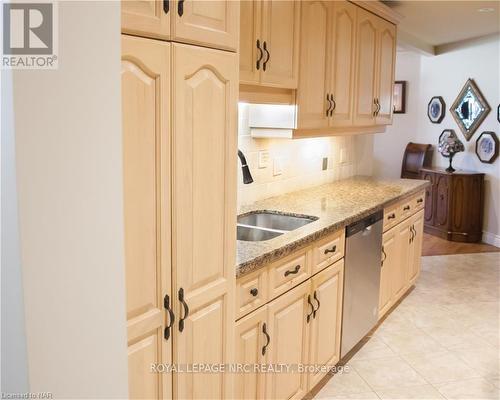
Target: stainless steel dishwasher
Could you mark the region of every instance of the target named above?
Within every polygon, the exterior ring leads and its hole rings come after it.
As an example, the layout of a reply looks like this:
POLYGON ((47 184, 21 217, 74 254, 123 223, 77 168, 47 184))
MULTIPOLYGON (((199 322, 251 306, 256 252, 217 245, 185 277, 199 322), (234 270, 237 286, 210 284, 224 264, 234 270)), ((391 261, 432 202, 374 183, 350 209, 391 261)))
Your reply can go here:
POLYGON ((378 320, 378 311, 380 280, 381 254, 383 222, 383 210, 367 217, 360 221, 349 225, 346 229, 345 268, 344 269, 344 296, 342 326, 341 357, 345 356, 375 325, 378 320))

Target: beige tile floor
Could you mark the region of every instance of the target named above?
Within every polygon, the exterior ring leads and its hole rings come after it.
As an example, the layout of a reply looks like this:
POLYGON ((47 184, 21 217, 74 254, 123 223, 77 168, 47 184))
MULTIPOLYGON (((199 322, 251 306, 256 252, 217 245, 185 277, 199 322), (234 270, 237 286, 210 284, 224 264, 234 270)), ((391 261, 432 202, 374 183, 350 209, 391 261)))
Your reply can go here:
POLYGON ((421 274, 415 288, 375 331, 369 340, 348 362, 346 371, 333 376, 317 395, 315 399, 500 399, 500 252, 423 257, 421 274))

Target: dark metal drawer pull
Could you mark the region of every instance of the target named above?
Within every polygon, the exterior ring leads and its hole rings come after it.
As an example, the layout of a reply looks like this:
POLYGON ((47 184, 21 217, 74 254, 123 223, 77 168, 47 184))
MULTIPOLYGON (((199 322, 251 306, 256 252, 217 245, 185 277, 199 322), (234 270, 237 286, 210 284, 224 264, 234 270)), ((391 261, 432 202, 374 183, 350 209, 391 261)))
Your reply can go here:
POLYGON ((263 327, 262 330, 264 334, 266 337, 266 343, 262 348, 262 355, 264 356, 266 352, 266 350, 270 342, 270 337, 268 333, 267 334, 266 323, 263 323, 263 327))
POLYGON ((324 254, 333 253, 337 252, 336 251, 336 245, 335 245, 330 249, 326 249, 324 250, 324 254))
POLYGON ((260 63, 264 55, 262 50, 260 46, 260 41, 261 40, 257 39, 256 44, 256 46, 259 51, 260 52, 259 57, 256 62, 256 69, 259 70, 260 68, 260 63))
POLYGON ((313 297, 314 299, 317 303, 317 307, 313 312, 313 317, 315 320, 316 313, 319 309, 321 304, 317 297, 317 294, 316 289, 313 294, 313 297))
POLYGON ((184 322, 187 318, 189 314, 189 309, 187 304, 184 299, 184 292, 183 288, 180 288, 178 292, 178 299, 182 305, 184 309, 184 315, 180 318, 179 323, 179 331, 182 332, 184 328, 184 322))
POLYGON ((326 115, 328 118, 329 114, 329 113, 332 107, 332 104, 329 96, 330 96, 327 92, 326 97, 326 98, 328 102, 328 107, 326 111, 326 115))
POLYGON ((293 270, 289 270, 285 271, 284 276, 287 277, 289 275, 293 274, 297 274, 299 271, 301 267, 300 265, 296 265, 294 269, 293 270))
POLYGON ((410 206, 408 205, 404 207, 403 210, 404 211, 410 210, 410 206))
POLYGON ((422 200, 424 199, 420 198, 418 199, 417 200, 417 204, 421 203, 424 201, 422 200))
POLYGON ((258 295, 258 290, 257 288, 253 288, 250 290, 250 294, 255 297, 258 295))
POLYGON ((396 218, 396 215, 394 213, 390 213, 392 214, 388 215, 388 219, 387 217, 388 220, 396 218))
POLYGON ((381 261, 381 266, 383 266, 385 259, 386 261, 387 256, 385 252, 384 246, 382 246, 382 253, 383 257, 381 261))
POLYGON ((165 14, 168 14, 169 10, 169 1, 171 0, 164 0, 163 3, 163 9, 165 14))
POLYGON ((178 0, 178 15, 182 17, 184 10, 184 6, 183 8, 184 2, 184 0, 178 0))
POLYGON ((169 324, 165 327, 164 332, 164 340, 168 340, 170 336, 170 330, 173 325, 175 321, 175 317, 173 312, 171 308, 170 307, 170 299, 168 295, 165 295, 164 300, 164 307, 168 315, 169 319, 169 324))
POLYGON ((263 49, 266 53, 267 56, 264 62, 263 63, 263 71, 266 71, 266 67, 268 62, 269 62, 270 57, 270 53, 267 48, 267 44, 265 40, 263 43, 263 49))
POLYGON ((311 318, 311 314, 312 316, 315 310, 315 309, 311 301, 311 297, 312 296, 308 295, 308 300, 307 298, 308 303, 311 307, 311 312, 307 314, 306 319, 307 323, 309 323, 311 318))

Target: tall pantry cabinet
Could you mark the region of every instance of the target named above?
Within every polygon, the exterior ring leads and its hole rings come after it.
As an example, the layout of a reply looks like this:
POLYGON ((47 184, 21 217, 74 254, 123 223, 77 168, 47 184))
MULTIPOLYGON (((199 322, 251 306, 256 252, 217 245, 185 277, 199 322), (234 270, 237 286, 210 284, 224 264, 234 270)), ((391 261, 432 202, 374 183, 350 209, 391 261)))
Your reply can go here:
POLYGON ((198 363, 225 364, 233 361, 235 263, 236 241, 236 120, 238 89, 238 55, 230 50, 237 45, 239 12, 238 3, 229 0, 214 2, 182 1, 150 2, 126 1, 122 9, 123 32, 134 34, 122 34, 122 90, 126 295, 128 342, 129 398, 153 399, 186 398, 199 399, 232 397, 231 373, 200 374, 150 370, 157 364, 185 366, 198 363), (199 35, 204 28, 212 31, 212 35, 199 35), (169 4, 168 11, 157 5, 169 4), (183 3, 183 12, 179 14, 179 3, 183 3), (181 30, 182 18, 187 18, 181 30))

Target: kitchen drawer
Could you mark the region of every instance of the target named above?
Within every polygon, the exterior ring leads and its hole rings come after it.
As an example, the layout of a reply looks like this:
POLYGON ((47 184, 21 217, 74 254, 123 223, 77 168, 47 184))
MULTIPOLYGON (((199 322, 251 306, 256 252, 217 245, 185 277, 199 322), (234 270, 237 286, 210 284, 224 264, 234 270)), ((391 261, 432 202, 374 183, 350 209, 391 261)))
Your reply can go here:
POLYGON ((312 252, 313 265, 312 266, 312 275, 330 265, 344 256, 345 238, 345 228, 338 231, 317 242, 314 246, 312 252))
POLYGON ((399 213, 400 221, 404 220, 410 216, 415 212, 414 208, 415 204, 415 200, 412 196, 412 198, 404 200, 401 204, 400 202, 399 213))
POLYGON ((302 250, 272 264, 268 267, 268 299, 270 300, 276 297, 304 281, 311 276, 309 257, 309 255, 306 250, 302 250))
POLYGON ((420 193, 413 199, 413 213, 414 213, 424 208, 425 202, 425 191, 424 191, 420 193))
POLYGON ((237 303, 236 316, 237 320, 267 302, 267 268, 263 268, 237 279, 236 288, 236 299, 237 303))
POLYGON ((384 215, 383 230, 384 232, 388 230, 400 222, 400 207, 399 203, 388 207, 384 209, 384 215))

